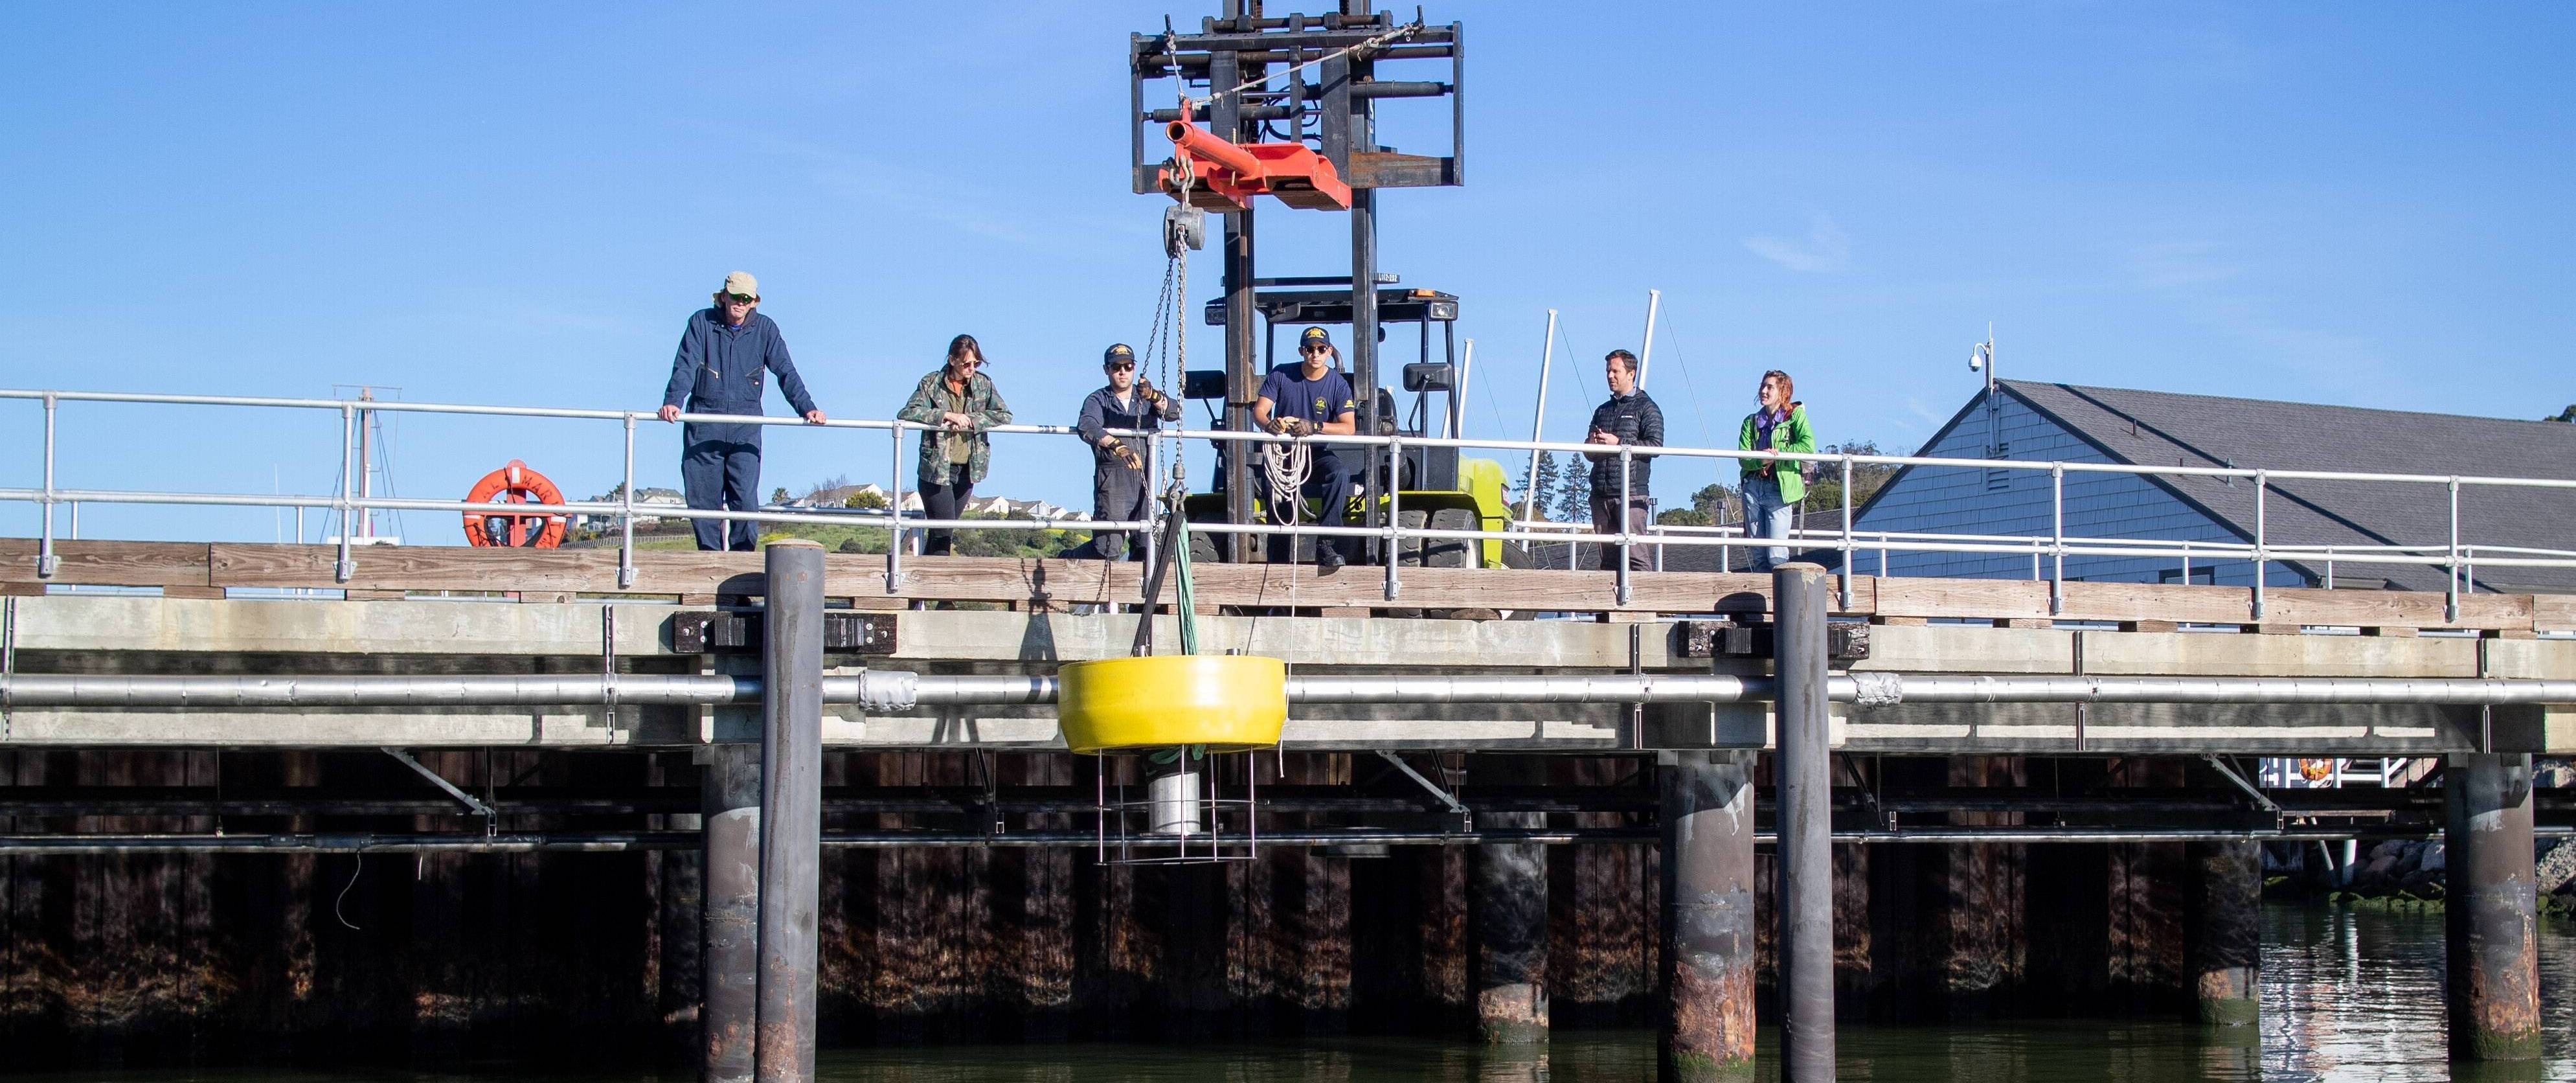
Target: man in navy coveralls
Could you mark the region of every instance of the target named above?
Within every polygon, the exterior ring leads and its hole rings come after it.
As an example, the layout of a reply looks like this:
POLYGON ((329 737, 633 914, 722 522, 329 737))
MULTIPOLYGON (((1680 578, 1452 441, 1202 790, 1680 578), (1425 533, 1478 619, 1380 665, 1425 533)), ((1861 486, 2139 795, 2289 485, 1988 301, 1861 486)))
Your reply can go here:
MULTIPOLYGON (((692 314, 685 328, 658 416, 665 422, 677 420, 685 396, 687 413, 753 415, 761 413, 764 373, 775 372, 782 392, 806 422, 819 425, 825 421, 797 373, 775 322, 755 311, 760 298, 754 276, 738 271, 728 274, 711 307, 692 314)), ((691 422, 684 426, 682 476, 688 508, 757 511, 762 425, 691 422)), ((757 531, 752 521, 692 520, 699 550, 755 550, 757 531)))

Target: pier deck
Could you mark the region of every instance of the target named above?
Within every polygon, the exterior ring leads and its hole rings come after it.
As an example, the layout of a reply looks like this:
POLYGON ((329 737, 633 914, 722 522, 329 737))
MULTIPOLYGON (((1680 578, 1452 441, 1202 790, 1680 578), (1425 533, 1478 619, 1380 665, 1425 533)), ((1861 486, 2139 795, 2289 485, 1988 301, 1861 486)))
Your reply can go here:
MULTIPOLYGON (((111 674, 757 673, 757 655, 684 652, 672 631, 677 620, 761 594, 757 554, 644 554, 635 590, 616 592, 614 553, 417 549, 363 551, 357 576, 334 584, 330 547, 185 543, 63 542, 55 585, 162 589, 160 594, 63 591, 10 600, 15 671, 111 674)), ((1844 618, 1871 621, 1869 654, 1852 671, 2069 675, 2576 678, 2576 597, 2470 594, 2447 626, 2443 594, 2272 589, 2257 620, 2249 590, 2223 587, 2066 583, 2064 611, 2052 619, 2046 583, 1853 577, 1844 618)), ((1769 577, 1703 573, 1638 574, 1623 606, 1605 573, 1404 569, 1406 606, 1417 611, 1545 609, 1603 620, 1490 620, 1387 618, 1376 570, 1221 564, 1197 569, 1202 609, 1333 615, 1200 616, 1203 646, 1283 657, 1304 673, 1764 673, 1764 659, 1686 657, 1684 616, 1761 620, 1770 611, 1769 577)), ((1933 755, 2085 753, 2367 755, 2576 751, 2576 713, 2565 707, 2480 708, 2436 705, 1900 704, 1835 707, 1833 739, 1838 750, 1933 755)), ((0 746, 658 748, 752 739, 752 709, 570 706, 551 708, 220 710, 11 709, 0 746)), ((1010 609, 895 611, 891 654, 834 657, 839 674, 863 664, 939 673, 1050 673, 1059 663, 1127 654, 1137 615, 1088 611, 1140 597, 1139 567, 1064 560, 913 558, 889 593, 881 557, 833 556, 826 596, 855 609, 894 609, 930 599, 1004 604, 1010 609)), ((1501 750, 1601 752, 1770 746, 1770 706, 1766 705, 1312 705, 1295 710, 1283 744, 1293 750, 1501 750)), ((840 706, 826 711, 825 745, 849 749, 1060 749, 1049 707, 975 707, 875 715, 840 706)), ((14 541, 0 544, 0 588, 27 595, 39 585, 14 541)), ((1167 614, 1157 641, 1177 641, 1167 614)))

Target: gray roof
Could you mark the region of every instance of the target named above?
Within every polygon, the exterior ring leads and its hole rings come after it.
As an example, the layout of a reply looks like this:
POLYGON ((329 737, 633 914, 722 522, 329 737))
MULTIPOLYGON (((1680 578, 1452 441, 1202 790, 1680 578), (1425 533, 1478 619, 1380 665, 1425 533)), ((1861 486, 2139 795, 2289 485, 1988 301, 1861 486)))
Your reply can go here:
MULTIPOLYGON (((2001 388, 2122 463, 2459 476, 2576 479, 2576 425, 2019 381, 1999 381, 2001 388)), ((2273 482, 2264 507, 2267 540, 2300 545, 2445 545, 2449 537, 2449 496, 2446 484, 2286 480, 2273 482)), ((2463 485, 2459 502, 2460 539, 2464 545, 2576 549, 2576 491, 2463 485)), ((2250 481, 2167 477, 2155 482, 2250 540, 2255 524, 2255 487, 2250 481)), ((2576 569, 2503 567, 2481 562, 2474 571, 2477 588, 2507 592, 2576 592, 2576 569)), ((2337 560, 2338 586, 2363 575, 2408 590, 2442 590, 2445 580, 2439 567, 2374 564, 2366 568, 2337 560)))

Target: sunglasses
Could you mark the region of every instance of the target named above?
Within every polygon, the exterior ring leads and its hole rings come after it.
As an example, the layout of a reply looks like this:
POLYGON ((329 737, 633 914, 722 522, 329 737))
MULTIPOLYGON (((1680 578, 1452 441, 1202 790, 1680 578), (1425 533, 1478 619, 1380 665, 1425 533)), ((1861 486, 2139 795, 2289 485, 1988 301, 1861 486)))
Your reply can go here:
POLYGON ((758 299, 756 296, 736 294, 728 294, 728 300, 733 303, 747 305, 756 303, 758 299))
POLYGON ((1119 362, 1107 365, 1106 368, 1110 371, 1130 371, 1136 368, 1135 362, 1119 362))
POLYGON ((1308 346, 1301 349, 1301 353, 1312 354, 1328 354, 1333 349, 1329 346, 1317 345, 1315 346, 1308 346))

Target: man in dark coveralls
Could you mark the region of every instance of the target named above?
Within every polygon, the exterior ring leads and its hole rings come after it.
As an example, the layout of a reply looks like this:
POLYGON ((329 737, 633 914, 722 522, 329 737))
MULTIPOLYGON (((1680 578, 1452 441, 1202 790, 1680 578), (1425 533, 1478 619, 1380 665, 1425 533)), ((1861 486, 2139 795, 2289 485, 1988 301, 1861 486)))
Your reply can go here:
MULTIPOLYGON (((795 369, 776 323, 757 312, 758 286, 752 274, 738 271, 728 274, 711 307, 692 314, 685 328, 658 416, 665 422, 677 420, 684 399, 689 413, 752 415, 762 413, 764 373, 775 372, 782 392, 807 423, 823 424, 826 415, 815 405, 795 369)), ((692 509, 758 510, 762 425, 690 422, 684 428, 682 474, 687 506, 692 509)), ((757 533, 752 521, 692 520, 699 550, 755 550, 757 533)))
MULTIPOLYGON (((1157 430, 1162 422, 1180 420, 1180 404, 1136 376, 1137 362, 1131 347, 1115 343, 1105 351, 1103 365, 1108 384, 1088 396, 1081 407, 1076 429, 1093 450, 1095 462, 1095 519, 1138 522, 1152 517, 1151 479, 1146 475, 1144 458, 1130 440, 1110 434, 1108 429, 1157 430)), ((1142 559, 1142 545, 1132 546, 1126 531, 1099 531, 1090 544, 1091 554, 1105 560, 1142 559)))

